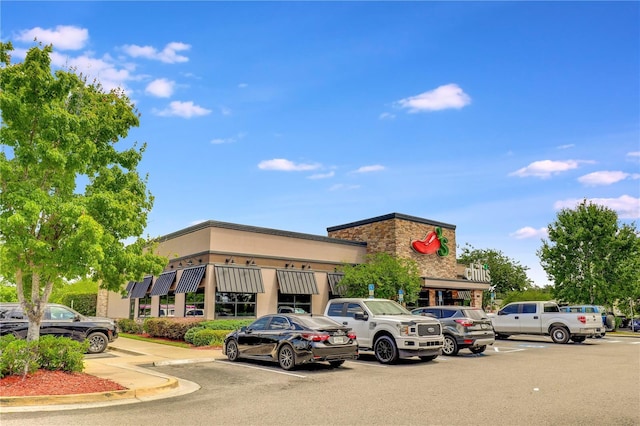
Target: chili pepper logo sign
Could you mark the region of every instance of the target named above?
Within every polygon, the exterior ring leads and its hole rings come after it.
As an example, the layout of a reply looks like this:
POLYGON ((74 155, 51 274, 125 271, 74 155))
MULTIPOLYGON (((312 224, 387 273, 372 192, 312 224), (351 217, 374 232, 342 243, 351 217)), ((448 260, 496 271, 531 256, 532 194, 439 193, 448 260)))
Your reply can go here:
POLYGON ((410 243, 414 251, 423 254, 432 254, 436 253, 441 257, 449 255, 449 249, 447 245, 448 239, 444 236, 441 228, 436 226, 435 231, 428 232, 423 240, 415 240, 410 243))

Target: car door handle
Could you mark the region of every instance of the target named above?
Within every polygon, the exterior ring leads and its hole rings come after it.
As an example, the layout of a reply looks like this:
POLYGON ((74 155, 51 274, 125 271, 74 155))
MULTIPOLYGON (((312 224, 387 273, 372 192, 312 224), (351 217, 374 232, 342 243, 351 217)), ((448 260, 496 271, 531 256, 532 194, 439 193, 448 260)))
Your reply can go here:
POLYGON ((519 319, 519 316, 516 316, 513 318, 518 319, 519 319))
POLYGON ((344 325, 348 325, 348 322, 344 321, 341 323, 344 325))
POLYGON ((539 317, 537 316, 532 317, 535 319, 539 319, 539 317))

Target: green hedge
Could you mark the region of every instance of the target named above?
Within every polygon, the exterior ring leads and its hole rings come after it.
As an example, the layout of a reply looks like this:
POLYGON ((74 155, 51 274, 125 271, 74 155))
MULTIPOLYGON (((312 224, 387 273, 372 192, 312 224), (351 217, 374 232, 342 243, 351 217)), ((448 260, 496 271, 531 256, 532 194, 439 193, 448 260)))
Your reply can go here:
POLYGON ((67 293, 62 296, 60 303, 64 305, 68 306, 75 310, 81 314, 87 316, 95 316, 97 307, 97 293, 67 293))
POLYGON ((65 337, 56 337, 51 335, 41 336, 39 340, 28 342, 22 339, 18 339, 10 334, 0 338, 0 377, 11 375, 22 375, 26 368, 27 373, 33 373, 39 369, 56 370, 71 372, 80 372, 84 370, 84 354, 88 349, 88 341, 81 343, 65 337))
POLYGON ((118 328, 119 332, 133 334, 141 334, 144 332, 143 327, 141 322, 131 319, 125 318, 127 319, 120 319, 116 320, 116 324, 118 328))
POLYGON ((204 328, 196 331, 193 335, 192 343, 196 346, 220 346, 223 344, 225 336, 229 333, 229 330, 217 330, 204 328))
POLYGON ((184 337, 187 331, 202 322, 202 319, 180 318, 146 318, 143 323, 143 331, 153 337, 157 337, 175 340, 184 340, 184 337))

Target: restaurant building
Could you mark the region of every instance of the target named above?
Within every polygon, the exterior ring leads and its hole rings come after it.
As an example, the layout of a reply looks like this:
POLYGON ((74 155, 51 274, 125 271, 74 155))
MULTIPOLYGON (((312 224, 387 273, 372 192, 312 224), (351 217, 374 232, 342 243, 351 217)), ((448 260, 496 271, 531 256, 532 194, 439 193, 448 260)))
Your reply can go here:
POLYGON ((327 301, 342 294, 340 268, 345 264, 365 263, 366 255, 383 252, 417 261, 423 283, 416 306, 450 305, 454 304, 482 307, 482 292, 490 287, 490 272, 477 265, 461 265, 457 263, 455 225, 397 213, 385 215, 327 228, 327 236, 322 236, 215 221, 206 221, 161 237, 155 252, 170 259, 160 276, 147 276, 140 282, 128 282, 125 296, 114 292, 100 291, 98 299, 98 314, 116 318, 156 317, 160 316, 218 318, 257 317, 283 309, 296 309, 317 314, 323 313, 327 301))

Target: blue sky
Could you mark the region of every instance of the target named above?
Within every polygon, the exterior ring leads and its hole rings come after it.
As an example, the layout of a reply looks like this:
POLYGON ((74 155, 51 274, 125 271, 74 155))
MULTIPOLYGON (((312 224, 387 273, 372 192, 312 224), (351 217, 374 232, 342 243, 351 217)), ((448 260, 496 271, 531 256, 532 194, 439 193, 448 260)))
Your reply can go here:
POLYGON ((122 143, 124 149, 135 141, 149 144, 139 171, 149 174, 148 185, 156 200, 146 231, 149 236, 163 235, 207 219, 321 235, 328 227, 395 212, 456 225, 457 245, 496 249, 529 269, 529 276, 538 286, 549 283, 535 253, 559 210, 585 198, 614 209, 624 223, 636 222, 640 216, 640 11, 639 2, 27 2, 3 1, 0 7, 2 40, 14 42, 14 62, 20 62, 35 39, 54 46, 53 62, 57 66, 72 66, 102 83, 105 88, 122 87, 136 103, 142 122, 122 143))

